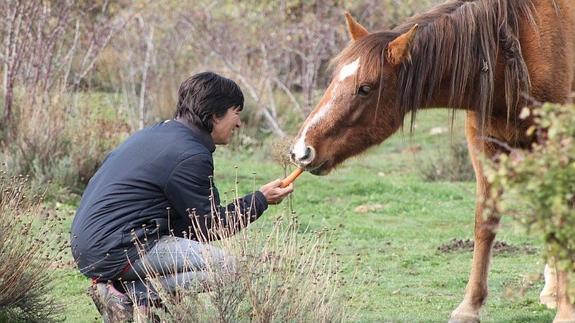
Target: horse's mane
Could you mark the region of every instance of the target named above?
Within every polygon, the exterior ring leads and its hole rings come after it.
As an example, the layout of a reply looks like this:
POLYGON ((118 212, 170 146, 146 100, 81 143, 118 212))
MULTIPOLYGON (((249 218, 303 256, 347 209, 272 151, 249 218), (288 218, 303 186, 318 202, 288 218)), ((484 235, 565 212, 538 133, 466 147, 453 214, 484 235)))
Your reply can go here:
POLYGON ((381 32, 370 34, 348 46, 334 61, 336 63, 360 56, 367 58, 362 64, 362 72, 382 71, 383 55, 387 44, 398 36, 408 31, 414 24, 418 24, 419 28, 411 49, 411 59, 403 63, 399 70, 397 100, 403 113, 412 112, 411 126, 413 127, 417 108, 431 104, 434 92, 441 86, 446 86, 449 90, 449 107, 476 108, 479 125, 483 129, 488 124, 493 104, 495 68, 498 54, 504 63, 506 104, 508 121, 515 109, 519 106, 522 95, 530 93, 530 81, 528 71, 522 55, 519 39, 519 19, 525 19, 535 29, 533 0, 455 0, 433 7, 430 11, 412 18, 388 32, 381 32), (442 84, 446 73, 450 74, 450 83, 442 84))

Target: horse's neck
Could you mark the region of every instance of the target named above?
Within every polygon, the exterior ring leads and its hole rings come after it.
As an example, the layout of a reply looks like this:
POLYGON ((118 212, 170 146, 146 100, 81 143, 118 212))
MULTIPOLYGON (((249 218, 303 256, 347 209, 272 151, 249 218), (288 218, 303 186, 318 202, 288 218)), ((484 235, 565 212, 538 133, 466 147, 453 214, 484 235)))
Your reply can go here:
MULTIPOLYGON (((469 99, 469 104, 455 105, 457 104, 451 104, 452 99, 451 96, 451 88, 450 84, 451 80, 447 77, 442 81, 436 88, 432 96, 432 98, 429 102, 425 102, 420 108, 422 109, 437 108, 445 108, 457 110, 461 110, 474 111, 476 108, 469 99)), ((472 94, 466 94, 469 96, 472 94)))
MULTIPOLYGON (((435 89, 429 102, 423 102, 422 109, 433 108, 447 108, 456 110, 477 111, 481 109, 478 102, 473 98, 477 96, 477 90, 473 88, 468 89, 456 97, 452 97, 452 68, 450 67, 445 70, 440 83, 435 85, 435 89)), ((505 100, 505 82, 504 63, 500 54, 495 59, 493 81, 494 90, 492 94, 492 102, 491 107, 494 114, 506 114, 507 104, 505 100)), ((473 75, 469 77, 480 77, 477 75, 473 75)))

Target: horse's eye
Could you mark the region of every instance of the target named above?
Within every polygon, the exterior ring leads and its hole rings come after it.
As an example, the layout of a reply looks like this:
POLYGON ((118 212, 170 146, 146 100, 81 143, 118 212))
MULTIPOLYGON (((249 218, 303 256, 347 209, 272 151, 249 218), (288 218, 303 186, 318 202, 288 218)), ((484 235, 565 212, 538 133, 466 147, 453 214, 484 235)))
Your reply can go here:
POLYGON ((359 87, 358 91, 358 95, 363 96, 367 96, 371 90, 371 87, 367 85, 363 85, 359 87))

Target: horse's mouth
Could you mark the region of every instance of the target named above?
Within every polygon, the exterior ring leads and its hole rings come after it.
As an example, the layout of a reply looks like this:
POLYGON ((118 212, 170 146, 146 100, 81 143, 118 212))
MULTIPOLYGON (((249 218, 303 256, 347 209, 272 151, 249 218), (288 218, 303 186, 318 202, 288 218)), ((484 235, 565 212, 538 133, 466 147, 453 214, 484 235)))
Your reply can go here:
POLYGON ((331 167, 328 167, 328 160, 322 161, 319 165, 315 167, 310 169, 305 169, 308 171, 312 174, 315 175, 319 176, 323 176, 327 175, 331 171, 331 167))

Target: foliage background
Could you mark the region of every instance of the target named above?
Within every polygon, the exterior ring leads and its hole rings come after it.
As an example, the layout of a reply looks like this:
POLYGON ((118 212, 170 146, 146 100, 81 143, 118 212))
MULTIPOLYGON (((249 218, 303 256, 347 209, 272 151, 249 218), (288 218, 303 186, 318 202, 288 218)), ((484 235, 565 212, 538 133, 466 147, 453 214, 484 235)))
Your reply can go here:
POLYGON ((267 138, 280 138, 288 136, 310 111, 331 74, 326 68, 330 60, 348 41, 342 12, 349 10, 368 27, 375 29, 391 26, 402 18, 430 5, 433 1, 400 1, 384 0, 346 1, 342 0, 320 1, 289 0, 277 1, 250 0, 146 1, 31 1, 6 0, 0 4, 0 11, 7 13, 0 18, 0 72, 3 76, 0 107, 0 156, 14 173, 30 174, 41 182, 51 181, 79 193, 107 152, 131 132, 172 116, 176 101, 179 84, 195 72, 211 70, 236 80, 245 91, 248 109, 244 116, 246 128, 241 142, 261 144, 267 138))

